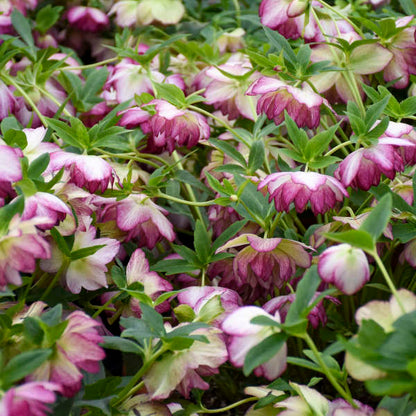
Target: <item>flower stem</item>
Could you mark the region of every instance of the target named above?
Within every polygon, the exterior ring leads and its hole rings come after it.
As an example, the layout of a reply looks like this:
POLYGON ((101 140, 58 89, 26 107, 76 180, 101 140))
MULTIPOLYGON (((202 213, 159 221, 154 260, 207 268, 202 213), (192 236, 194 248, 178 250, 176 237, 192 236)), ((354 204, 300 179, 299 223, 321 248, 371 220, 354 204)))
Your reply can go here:
POLYGON ((60 71, 64 71, 81 70, 93 68, 115 62, 120 59, 118 57, 114 57, 103 61, 92 64, 77 66, 68 66, 57 69, 60 71))
POLYGON ((403 314, 407 313, 399 296, 396 288, 388 272, 385 267, 383 262, 380 258, 376 250, 376 249, 368 254, 372 255, 376 262, 381 272, 382 273, 387 285, 395 298, 403 314))
MULTIPOLYGON (((211 200, 202 202, 194 201, 189 201, 171 196, 160 192, 154 197, 158 197, 173 201, 178 203, 192 206, 197 207, 203 207, 208 206, 215 205, 215 200, 211 200)), ((201 216, 201 221, 203 220, 201 216)))
POLYGON ((92 319, 96 319, 101 313, 102 312, 112 303, 117 296, 119 296, 119 293, 118 293, 113 296, 106 302, 100 307, 97 310, 92 316, 92 319))
POLYGON ((354 401, 350 394, 342 388, 342 387, 335 378, 331 371, 327 366, 320 354, 314 342, 309 334, 305 333, 302 337, 304 339, 308 346, 312 351, 323 372, 332 385, 339 394, 350 404, 355 408, 358 408, 354 401))
POLYGON ((53 278, 45 291, 42 296, 40 300, 45 300, 53 288, 60 277, 70 264, 70 261, 67 257, 63 262, 59 269, 53 278))
POLYGON ((334 153, 340 149, 341 149, 353 143, 349 140, 347 142, 341 143, 336 146, 329 151, 324 155, 324 157, 329 156, 334 153))
POLYGON ((256 397, 251 397, 244 399, 227 406, 222 408, 214 409, 207 409, 203 407, 201 410, 198 410, 198 414, 207 414, 222 413, 235 408, 242 405, 251 402, 256 401, 259 399, 256 397))

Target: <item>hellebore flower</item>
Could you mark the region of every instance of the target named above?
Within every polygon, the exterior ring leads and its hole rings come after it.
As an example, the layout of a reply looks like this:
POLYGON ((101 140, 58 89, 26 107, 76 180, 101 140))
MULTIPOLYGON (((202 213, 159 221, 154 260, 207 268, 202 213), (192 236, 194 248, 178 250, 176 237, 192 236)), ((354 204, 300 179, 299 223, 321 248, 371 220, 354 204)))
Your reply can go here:
POLYGON ((170 154, 178 147, 185 146, 189 149, 196 145, 202 140, 207 140, 210 135, 210 128, 205 118, 201 115, 193 111, 187 110, 181 110, 164 100, 158 99, 154 99, 146 105, 154 105, 156 114, 152 116, 146 121, 141 124, 141 128, 144 133, 149 135, 146 150, 148 152, 156 152, 160 153, 167 150, 170 154))
POLYGON ((237 79, 232 76, 242 77, 246 74, 252 72, 252 66, 248 59, 240 54, 236 54, 224 64, 217 67, 210 67, 206 69, 205 74, 211 81, 206 87, 204 94, 206 98, 206 104, 212 104, 215 109, 219 110, 231 120, 235 119, 241 116, 253 120, 255 119, 254 108, 257 101, 257 98, 248 97, 245 93, 249 85, 261 75, 257 72, 253 73, 246 78, 237 79), (221 70, 231 75, 228 76, 219 70, 221 70))
POLYGON ((68 264, 63 274, 64 278, 69 290, 73 293, 80 293, 81 289, 94 290, 107 286, 107 282, 106 275, 107 269, 106 265, 111 262, 118 253, 121 244, 117 240, 108 238, 101 238, 95 239, 96 234, 96 230, 92 225, 85 231, 76 231, 74 235, 74 241, 72 251, 73 252, 90 247, 103 245, 104 247, 98 248, 95 253, 84 257, 72 260, 66 259, 55 243, 52 244, 52 255, 50 259, 41 261, 41 269, 50 273, 55 273, 63 266, 65 262, 68 264))
POLYGON ((80 155, 62 151, 51 153, 50 159, 50 163, 48 167, 48 171, 53 172, 59 171, 63 166, 70 172, 70 181, 81 188, 85 186, 88 191, 93 193, 99 190, 103 192, 107 189, 109 185, 114 183, 114 178, 115 174, 114 170, 108 162, 98 156, 88 155, 80 155))
MULTIPOLYGON (((280 332, 276 327, 268 327, 251 323, 252 319, 258 316, 266 316, 280 324, 280 317, 278 311, 274 316, 255 306, 244 306, 236 310, 223 321, 222 325, 222 329, 229 337, 227 341, 227 348, 229 353, 230 361, 235 367, 243 367, 245 359, 250 349, 254 347, 272 334, 280 332)), ((286 360, 287 350, 285 342, 275 356, 263 364, 254 369, 255 376, 264 377, 269 380, 273 380, 283 373, 286 368, 286 360)))
POLYGON ((276 210, 289 212, 291 203, 294 202, 295 208, 297 212, 303 212, 309 201, 314 214, 322 214, 333 208, 337 202, 341 202, 344 198, 349 196, 347 192, 340 182, 333 177, 313 172, 281 172, 270 174, 263 179, 258 186, 258 190, 262 189, 266 186, 269 193, 269 201, 274 199, 276 210))
POLYGON ((331 283, 344 293, 350 295, 355 293, 361 289, 370 279, 370 274, 368 261, 366 255, 361 249, 355 248, 347 244, 340 244, 328 248, 319 256, 318 267, 318 273, 322 280, 327 283, 331 283))
MULTIPOLYGON (((398 300, 392 295, 389 301, 371 301, 357 310, 355 316, 356 321, 359 327, 364 320, 374 320, 387 333, 394 331, 393 325, 395 321, 405 314, 412 312, 416 310, 416 295, 408 290, 401 289, 397 291, 397 295, 400 301, 401 305, 399 305, 398 300), (403 307, 404 311, 400 308, 403 307)), ((386 374, 381 370, 363 362, 347 351, 345 358, 345 366, 348 372, 354 379, 362 381, 383 378, 386 374)))
POLYGON ((300 127, 306 126, 311 129, 317 127, 320 121, 320 107, 323 103, 323 98, 314 92, 293 87, 278 79, 263 76, 254 82, 249 88, 246 93, 248 95, 261 95, 257 104, 257 114, 265 113, 269 120, 273 119, 276 125, 280 125, 284 120, 284 109, 288 114, 296 123, 300 127))
POLYGON ((104 12, 99 9, 92 7, 76 6, 70 8, 67 15, 68 20, 71 25, 82 31, 91 32, 97 32, 102 30, 109 25, 109 18, 104 12))
POLYGON ((260 5, 259 12, 260 19, 262 24, 272 29, 276 30, 281 25, 287 22, 291 18, 299 16, 305 12, 308 5, 308 1, 302 0, 262 0, 260 5))
POLYGON ((192 334, 205 336, 210 342, 206 343, 195 340, 189 348, 164 354, 161 359, 155 362, 143 378, 144 383, 149 394, 152 400, 166 399, 175 388, 187 399, 192 388, 207 390, 210 385, 202 379, 201 376, 209 376, 218 373, 218 367, 224 363, 228 357, 227 351, 221 331, 212 327, 209 328, 200 328, 192 332, 192 334))
POLYGON ((55 392, 61 392, 61 387, 59 384, 50 382, 28 382, 12 388, 5 392, 4 396, 0 399, 0 414, 3 416, 45 416, 51 412, 51 410, 47 405, 55 402, 56 398, 55 392))
POLYGON ((111 221, 115 221, 118 229, 127 233, 124 241, 129 241, 134 238, 139 237, 139 247, 146 247, 152 250, 157 243, 163 236, 169 241, 175 240, 175 233, 172 225, 166 217, 168 212, 154 203, 147 195, 141 194, 131 194, 125 199, 111 203, 103 210, 101 222, 111 221))
POLYGON ((55 351, 51 358, 35 370, 28 378, 31 380, 47 380, 61 385, 63 389, 63 394, 67 397, 71 397, 77 393, 80 389, 83 376, 80 370, 95 373, 99 371, 101 362, 105 356, 104 350, 98 344, 104 341, 95 327, 100 326, 100 324, 81 311, 75 311, 68 316, 66 320, 68 323, 61 337, 56 343, 55 351))
POLYGON ((18 181, 22 179, 22 172, 20 160, 19 151, 9 146, 5 145, 0 145, 0 182, 4 182, 9 183, 18 181))
POLYGON ((217 39, 217 43, 219 50, 221 54, 225 53, 227 51, 231 52, 235 52, 240 49, 244 47, 244 41, 243 36, 247 33, 241 28, 237 28, 230 32, 225 32, 217 39))
POLYGON ((369 190, 372 185, 376 186, 380 183, 381 173, 390 179, 393 180, 397 172, 402 172, 404 168, 403 160, 393 146, 388 144, 377 144, 369 147, 356 150, 348 155, 339 165, 333 175, 346 187, 350 186, 355 189, 369 190))
POLYGON ((46 259, 51 256, 50 246, 44 238, 39 235, 36 226, 47 223, 50 219, 37 217, 30 220, 23 220, 16 214, 10 222, 7 230, 0 235, 0 290, 4 290, 8 283, 16 285, 21 284, 20 272, 27 273, 32 273, 35 271, 37 258, 46 259))
POLYGON ((248 284, 252 289, 252 295, 253 299, 269 294, 273 296, 275 288, 280 288, 295 274, 297 266, 304 268, 308 268, 311 264, 311 255, 306 252, 307 246, 299 242, 287 239, 277 238, 268 238, 264 239, 253 234, 244 234, 231 240, 217 250, 222 251, 243 245, 249 245, 237 253, 233 260, 234 278, 238 289, 248 284))
POLYGON ((47 129, 42 126, 37 128, 27 128, 22 130, 25 134, 27 141, 27 146, 22 151, 23 155, 28 158, 29 162, 30 163, 43 154, 46 153, 52 154, 52 153, 60 150, 60 148, 57 144, 48 142, 43 142, 47 129))
POLYGON ((185 8, 180 0, 122 0, 115 3, 109 13, 110 15, 116 13, 116 24, 119 26, 124 27, 136 25, 148 25, 155 21, 167 25, 179 23, 185 12, 185 8))

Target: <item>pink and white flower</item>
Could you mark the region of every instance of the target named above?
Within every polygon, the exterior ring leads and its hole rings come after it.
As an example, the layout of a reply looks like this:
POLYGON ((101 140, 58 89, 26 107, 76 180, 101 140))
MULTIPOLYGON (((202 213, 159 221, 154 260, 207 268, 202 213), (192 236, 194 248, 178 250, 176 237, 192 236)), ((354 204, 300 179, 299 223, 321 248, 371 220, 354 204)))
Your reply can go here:
POLYGON ((47 130, 42 126, 37 128, 27 128, 22 130, 25 134, 27 141, 27 145, 22 151, 24 156, 28 158, 29 163, 33 162, 35 159, 45 153, 53 154, 52 153, 60 150, 60 148, 57 144, 43 141, 47 130))
POLYGON ((51 413, 51 409, 47 405, 54 403, 56 399, 56 392, 60 393, 62 389, 59 384, 51 382, 41 382, 28 382, 16 387, 9 389, 0 400, 0 414, 3 416, 45 416, 51 413))
POLYGON ((125 199, 111 203, 103 210, 101 220, 102 222, 115 221, 118 229, 126 233, 125 241, 129 241, 134 238, 139 237, 139 247, 147 247, 152 249, 159 240, 164 237, 169 241, 175 240, 175 233, 172 225, 166 217, 168 212, 151 201, 149 197, 143 194, 131 194, 125 199))
POLYGON ((105 246, 100 248, 93 254, 88 256, 73 260, 66 259, 55 243, 52 244, 52 255, 50 259, 41 261, 41 266, 42 270, 52 273, 56 273, 64 263, 67 263, 67 267, 63 273, 63 277, 69 290, 73 293, 80 293, 81 289, 94 290, 107 286, 106 272, 108 271, 106 265, 112 261, 119 251, 120 245, 118 240, 107 238, 101 238, 95 239, 96 231, 95 227, 91 226, 85 231, 76 231, 74 235, 74 240, 72 252, 90 247, 103 245, 105 246))
MULTIPOLYGON (((230 315, 225 320, 222 325, 222 329, 229 337, 227 343, 227 348, 229 353, 230 361, 235 367, 243 367, 245 359, 250 349, 254 347, 272 334, 280 332, 276 327, 271 327, 253 324, 251 320, 258 316, 266 316, 280 324, 280 317, 277 311, 274 316, 255 306, 246 306, 237 309, 230 315)), ((273 380, 283 373, 286 368, 286 361, 287 349, 285 343, 273 358, 254 369, 254 374, 259 377, 264 377, 269 380, 273 380)))
POLYGON ((106 28, 109 24, 109 18, 104 12, 99 9, 93 7, 75 6, 70 8, 67 14, 68 22, 74 27, 82 31, 91 32, 98 32, 106 28))
POLYGON ((264 25, 275 30, 292 18, 299 16, 305 12, 308 5, 308 2, 304 0, 262 0, 259 10, 260 21, 264 25))
POLYGON ((116 176, 114 170, 108 162, 98 156, 88 155, 80 155, 62 151, 51 153, 50 162, 48 169, 49 172, 55 172, 64 167, 67 169, 70 174, 70 181, 81 188, 85 186, 89 192, 93 193, 99 190, 103 192, 107 189, 110 184, 113 185, 115 176, 116 176))
POLYGON ((355 189, 369 190, 371 186, 376 186, 380 183, 381 175, 383 174, 390 179, 393 180, 397 172, 402 172, 404 168, 403 160, 393 146, 388 144, 379 144, 356 150, 348 155, 340 164, 333 175, 346 187, 350 186, 355 189))
POLYGON ((34 273, 36 266, 36 259, 48 259, 51 255, 51 250, 48 243, 39 233, 36 226, 47 223, 50 219, 37 217, 30 220, 23 220, 16 214, 10 222, 7 231, 0 236, 0 290, 4 290, 7 284, 21 285, 21 277, 19 272, 28 273, 34 273))
POLYGON ((251 299, 254 300, 269 294, 273 296, 275 288, 281 288, 296 272, 297 267, 308 268, 311 264, 311 256, 306 250, 307 246, 299 242, 293 240, 278 238, 262 238, 252 234, 243 234, 238 237, 234 238, 218 249, 219 252, 243 245, 247 246, 237 253, 233 261, 234 278, 237 288, 241 288, 248 284, 251 288, 251 299))
POLYGON ((276 125, 280 125, 284 120, 284 109, 288 114, 296 123, 300 127, 306 126, 311 129, 317 127, 320 121, 320 108, 324 101, 321 96, 309 90, 293 87, 278 79, 263 76, 254 82, 249 88, 246 93, 248 95, 261 95, 257 104, 257 114, 264 113, 271 120, 273 119, 276 125))
POLYGON ((0 145, 0 197, 5 197, 12 191, 11 187, 11 183, 21 180, 23 176, 22 171, 20 159, 21 153, 19 150, 6 145, 0 145))
POLYGON ((289 212, 292 201, 297 212, 303 212, 309 201, 312 210, 314 214, 322 214, 335 207, 336 203, 342 201, 344 197, 349 196, 346 190, 339 181, 333 177, 313 172, 299 172, 282 172, 274 173, 265 177, 258 186, 258 190, 262 189, 266 186, 269 193, 269 201, 274 200, 276 209, 279 212, 284 211, 289 212))
POLYGON ((368 261, 366 255, 361 249, 355 248, 347 244, 340 244, 328 248, 319 256, 318 267, 318 271, 319 275, 324 282, 333 284, 345 294, 350 295, 359 291, 370 279, 370 273, 368 261))
POLYGON ((54 353, 51 358, 34 371, 27 379, 41 381, 42 380, 54 382, 62 386, 62 392, 66 397, 71 397, 77 393, 80 389, 83 376, 80 370, 95 373, 99 371, 101 362, 105 356, 104 350, 99 345, 103 340, 96 329, 100 324, 81 311, 75 311, 68 316, 66 320, 68 323, 61 337, 56 343, 54 353))

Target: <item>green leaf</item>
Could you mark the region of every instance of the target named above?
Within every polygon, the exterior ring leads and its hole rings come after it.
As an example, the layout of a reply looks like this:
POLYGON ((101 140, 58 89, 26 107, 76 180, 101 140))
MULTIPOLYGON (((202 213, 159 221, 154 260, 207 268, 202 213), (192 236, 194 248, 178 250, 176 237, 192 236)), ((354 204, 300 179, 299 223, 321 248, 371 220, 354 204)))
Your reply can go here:
POLYGON ((60 19, 60 15, 64 8, 61 6, 57 6, 53 7, 49 4, 38 11, 36 18, 36 28, 40 33, 44 34, 60 19))
POLYGON ((25 318, 23 322, 24 330, 24 334, 25 338, 38 345, 42 343, 44 336, 44 332, 42 329, 41 325, 39 323, 38 319, 29 316, 25 318))
POLYGON ((267 27, 263 26, 263 30, 264 30, 268 39, 273 47, 276 49, 279 54, 282 49, 284 53, 285 59, 293 65, 295 65, 297 59, 295 54, 290 44, 285 37, 284 37, 277 32, 267 27))
POLYGON ((330 240, 342 243, 346 243, 350 245, 361 249, 369 253, 374 252, 375 248, 375 244, 372 235, 366 231, 362 230, 351 230, 346 232, 334 233, 325 233, 324 236, 330 240))
POLYGON ((271 359, 280 351, 287 339, 287 335, 283 333, 275 333, 265 339, 258 344, 249 351, 246 356, 244 363, 243 372, 246 377, 257 367, 263 364, 271 359))
POLYGON ((10 146, 17 146, 22 149, 22 150, 26 148, 27 144, 27 139, 26 135, 23 131, 19 130, 12 129, 8 129, 4 135, 3 138, 6 143, 10 146))
POLYGON ((299 128, 293 120, 288 114, 285 109, 285 122, 288 132, 290 138, 295 147, 299 151, 300 155, 304 153, 304 149, 308 146, 308 138, 306 134, 303 130, 299 128))
POLYGON ((247 165, 245 160, 241 153, 239 152, 229 143, 227 141, 210 138, 209 141, 216 147, 222 151, 227 155, 237 162, 241 164, 241 166, 246 167, 247 165))
POLYGON ((183 290, 177 290, 165 292, 158 297, 157 298, 154 302, 154 305, 157 306, 165 301, 181 292, 186 289, 181 289, 183 290))
POLYGON ((50 118, 47 118, 48 126, 54 130, 57 134, 66 144, 82 149, 86 147, 78 139, 76 135, 74 130, 69 125, 64 122, 50 118))
POLYGON ((65 256, 70 257, 71 255, 71 251, 66 241, 56 228, 51 228, 50 233, 57 245, 60 250, 65 256))
POLYGON ((389 101, 390 97, 386 96, 379 101, 368 107, 365 118, 365 122, 368 129, 369 130, 371 129, 374 124, 380 117, 387 105, 389 101))
POLYGON ((111 276, 113 281, 116 285, 118 288, 123 289, 127 287, 127 284, 125 272, 121 267, 114 265, 111 270, 111 276))
POLYGON ((96 245, 88 247, 83 248, 78 250, 76 250, 70 253, 70 257, 72 261, 78 260, 92 255, 96 253, 96 252, 107 245, 103 244, 101 245, 96 245))
POLYGON ((11 21, 13 26, 16 31, 27 45, 32 56, 35 52, 35 46, 31 28, 29 21, 16 7, 11 14, 11 21))
POLYGON ((416 113, 416 97, 414 96, 413 96, 406 99, 400 103, 400 106, 402 111, 402 115, 403 117, 414 116, 416 113))
POLYGON ((197 220, 195 225, 194 238, 194 246, 198 257, 202 264, 208 264, 211 253, 211 238, 210 234, 207 230, 205 225, 199 220, 197 220))
POLYGON ((416 15, 416 6, 412 0, 399 0, 399 2, 402 8, 407 15, 416 15))
POLYGON ((89 148, 90 144, 90 140, 88 130, 80 119, 73 117, 70 118, 71 127, 73 131, 72 132, 73 137, 76 137, 78 141, 85 149, 89 148))
POLYGON ((53 326, 59 324, 62 316, 62 304, 59 304, 54 307, 43 313, 40 318, 42 322, 49 326, 53 326))
POLYGON ((38 350, 24 352, 12 358, 7 364, 4 368, 1 377, 3 381, 4 386, 10 385, 15 382, 20 380, 35 370, 40 366, 50 357, 52 353, 52 349, 36 349, 38 350))
POLYGON ((185 96, 183 92, 180 88, 173 84, 159 83, 154 83, 154 86, 157 98, 166 100, 167 101, 176 107, 181 107, 186 106, 186 101, 185 96))
POLYGON ((103 336, 103 343, 100 345, 104 348, 116 350, 127 353, 140 354, 142 353, 142 349, 140 348, 138 344, 128 339, 115 336, 103 336))
POLYGON ((36 179, 45 171, 48 166, 50 159, 50 154, 48 153, 44 153, 36 158, 29 166, 27 174, 30 179, 36 179))
POLYGON ((153 333, 155 337, 159 338, 163 337, 166 333, 163 322, 163 317, 158 313, 150 306, 142 303, 140 303, 140 307, 142 312, 142 319, 148 326, 153 333))
POLYGON ((241 220, 234 223, 227 228, 214 242, 212 246, 212 249, 214 253, 216 251, 229 240, 247 224, 247 220, 241 220))
POLYGON ((365 220, 359 229, 360 231, 364 231, 371 235, 374 241, 376 241, 384 231, 388 225, 391 214, 392 208, 392 198, 390 194, 385 194, 379 201, 377 205, 373 208, 369 216, 365 220))
POLYGON ((23 196, 18 196, 20 197, 15 198, 12 202, 1 208, 0 209, 0 235, 4 235, 8 232, 9 224, 12 218, 17 214, 22 214, 24 207, 24 200, 23 196))
POLYGON ((249 171, 252 175, 253 174, 263 165, 265 158, 265 153, 264 144, 262 140, 258 140, 253 143, 251 147, 249 155, 248 164, 249 171))
POLYGON ((154 333, 144 321, 134 317, 125 318, 121 316, 120 321, 120 326, 126 328, 121 335, 124 338, 132 338, 143 345, 143 341, 150 338, 154 338, 154 333))

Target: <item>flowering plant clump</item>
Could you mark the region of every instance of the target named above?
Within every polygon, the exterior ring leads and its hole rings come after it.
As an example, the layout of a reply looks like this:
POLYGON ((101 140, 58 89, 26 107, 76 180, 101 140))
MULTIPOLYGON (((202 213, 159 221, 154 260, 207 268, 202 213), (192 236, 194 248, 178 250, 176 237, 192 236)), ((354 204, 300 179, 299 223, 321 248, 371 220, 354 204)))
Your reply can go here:
POLYGON ((0 416, 116 416, 129 415, 191 416, 208 414, 256 416, 416 416, 416 129, 416 9, 415 0, 111 0, 75 1, 1 0, 0 5, 0 416))

